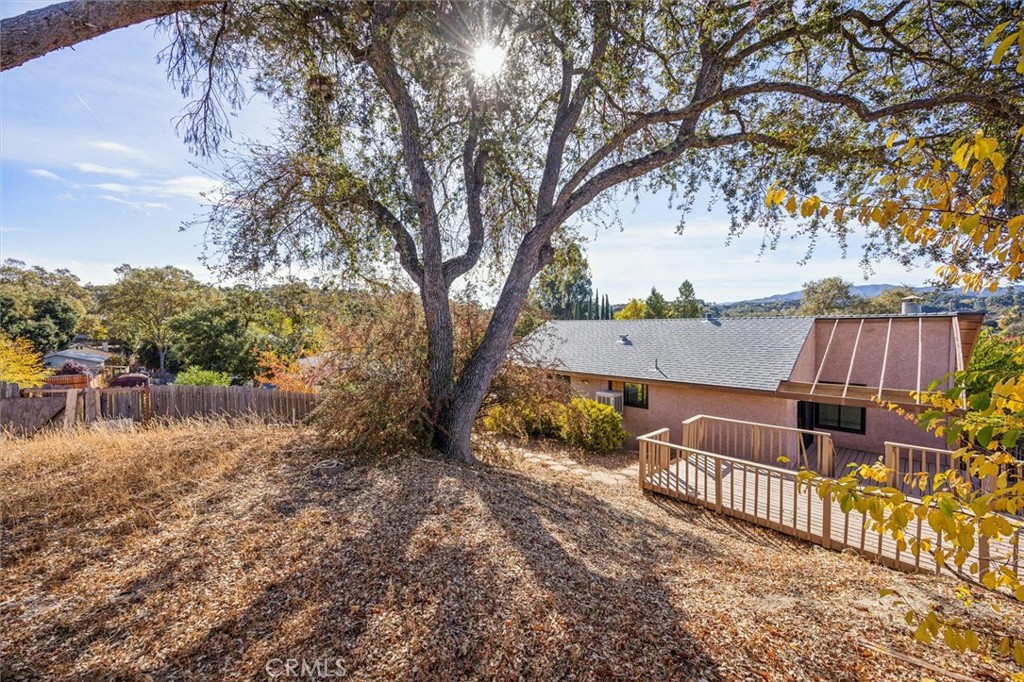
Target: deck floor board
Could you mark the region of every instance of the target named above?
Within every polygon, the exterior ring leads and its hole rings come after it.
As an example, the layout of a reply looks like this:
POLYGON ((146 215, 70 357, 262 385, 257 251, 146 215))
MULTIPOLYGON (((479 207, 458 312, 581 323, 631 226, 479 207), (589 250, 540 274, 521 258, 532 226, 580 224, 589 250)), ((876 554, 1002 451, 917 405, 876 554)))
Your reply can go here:
MULTIPOLYGON (((865 516, 854 511, 847 517, 836 502, 820 500, 817 493, 808 489, 798 490, 798 483, 790 472, 773 472, 762 464, 721 461, 720 485, 716 473, 716 459, 691 455, 684 458, 673 458, 666 467, 648 471, 644 481, 644 488, 675 498, 698 504, 720 512, 836 549, 849 549, 902 570, 919 571, 936 571, 934 557, 923 551, 917 558, 907 549, 901 551, 892 537, 880 534, 866 527, 865 516), (827 541, 824 532, 827 506, 830 513, 830 528, 827 541), (721 489, 721 501, 715 495, 721 489)), ((845 471, 847 464, 864 464, 874 462, 879 455, 837 448, 835 473, 845 471)), ((1013 548, 1009 543, 991 543, 990 554, 994 560, 1012 556, 1013 548)), ((936 546, 941 546, 941 539, 924 521, 921 525, 921 537, 936 546)), ((1018 553, 1010 565, 1020 576, 1022 568, 1018 553)), ((912 522, 908 536, 916 532, 916 523, 912 522)))

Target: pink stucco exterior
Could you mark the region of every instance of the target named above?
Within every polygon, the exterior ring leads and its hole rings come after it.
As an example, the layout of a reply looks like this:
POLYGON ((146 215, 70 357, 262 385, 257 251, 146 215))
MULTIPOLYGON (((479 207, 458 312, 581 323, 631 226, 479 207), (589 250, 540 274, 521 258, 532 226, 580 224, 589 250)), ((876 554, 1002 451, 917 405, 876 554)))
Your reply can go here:
MULTIPOLYGON (((957 369, 957 356, 961 351, 954 328, 957 317, 897 316, 898 317, 818 319, 794 367, 790 380, 805 382, 845 383, 876 388, 911 390, 927 389, 930 383, 957 369)), ((936 448, 946 447, 944 441, 929 434, 904 417, 879 407, 865 406, 865 434, 857 434, 825 429, 831 433, 835 446, 882 453, 886 441, 936 448)))
MULTIPOLYGON (((648 408, 623 407, 623 424, 632 437, 630 445, 635 447, 635 437, 663 428, 670 428, 672 442, 680 442, 682 432, 681 421, 700 414, 785 426, 796 426, 796 401, 780 398, 768 393, 756 393, 700 386, 648 382, 648 408)), ((609 378, 587 375, 573 375, 572 388, 578 395, 593 398, 596 391, 608 389, 609 378)), ((622 390, 622 380, 612 380, 612 390, 622 390)))
POLYGON ((795 365, 791 380, 813 382, 820 371, 819 381, 843 384, 849 379, 851 384, 909 390, 926 389, 929 383, 956 369, 956 353, 960 351, 954 342, 955 317, 898 317, 818 319, 795 365), (920 356, 920 384, 917 382, 920 356))

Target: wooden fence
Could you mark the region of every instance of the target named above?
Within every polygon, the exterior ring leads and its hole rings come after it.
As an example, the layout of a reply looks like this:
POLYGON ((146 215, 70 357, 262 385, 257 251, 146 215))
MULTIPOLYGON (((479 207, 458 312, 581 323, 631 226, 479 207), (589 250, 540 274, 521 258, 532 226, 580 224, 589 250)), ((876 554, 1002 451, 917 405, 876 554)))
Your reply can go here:
POLYGON ((172 419, 222 417, 259 417, 269 421, 297 423, 310 415, 319 403, 319 396, 315 394, 243 387, 187 386, 170 385, 149 387, 153 416, 172 419))
POLYGON ((243 387, 190 386, 162 386, 127 388, 88 389, 20 388, 12 384, 0 384, 0 429, 17 436, 31 435, 48 426, 70 427, 75 424, 114 420, 148 421, 153 418, 171 419, 237 417, 259 418, 266 421, 298 423, 308 418, 319 403, 319 395, 243 387))
MULTIPOLYGON (((723 455, 669 442, 669 429, 662 429, 639 438, 639 483, 642 490, 654 492, 691 503, 836 550, 850 549, 872 560, 904 571, 917 572, 941 570, 928 552, 914 554, 896 543, 888 534, 871 530, 868 516, 855 511, 845 514, 829 496, 823 501, 818 494, 817 483, 800 485, 795 471, 743 458, 723 455)), ((1024 523, 1019 517, 1007 517, 1015 531, 1010 539, 976 543, 970 558, 984 567, 997 563, 1022 576, 1021 543, 1024 538, 1024 523)), ((915 518, 906 529, 906 543, 913 538, 930 540, 933 547, 943 548, 943 537, 922 520, 915 518)))

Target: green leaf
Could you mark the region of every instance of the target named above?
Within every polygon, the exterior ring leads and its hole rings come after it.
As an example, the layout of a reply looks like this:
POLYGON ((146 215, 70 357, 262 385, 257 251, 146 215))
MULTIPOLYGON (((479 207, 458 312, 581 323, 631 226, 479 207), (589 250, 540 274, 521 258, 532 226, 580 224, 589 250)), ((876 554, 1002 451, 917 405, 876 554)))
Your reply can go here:
POLYGON ((975 436, 976 442, 983 447, 988 447, 992 440, 994 426, 990 424, 984 427, 977 432, 975 436))

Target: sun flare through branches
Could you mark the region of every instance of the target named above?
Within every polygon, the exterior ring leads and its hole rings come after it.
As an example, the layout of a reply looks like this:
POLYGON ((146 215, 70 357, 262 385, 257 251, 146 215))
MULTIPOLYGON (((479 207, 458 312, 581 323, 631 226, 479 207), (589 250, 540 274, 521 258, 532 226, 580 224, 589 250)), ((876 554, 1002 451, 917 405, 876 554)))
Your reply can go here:
POLYGON ((504 49, 489 42, 483 42, 476 49, 473 54, 472 63, 474 71, 480 78, 493 78, 497 77, 503 66, 506 54, 504 49))

